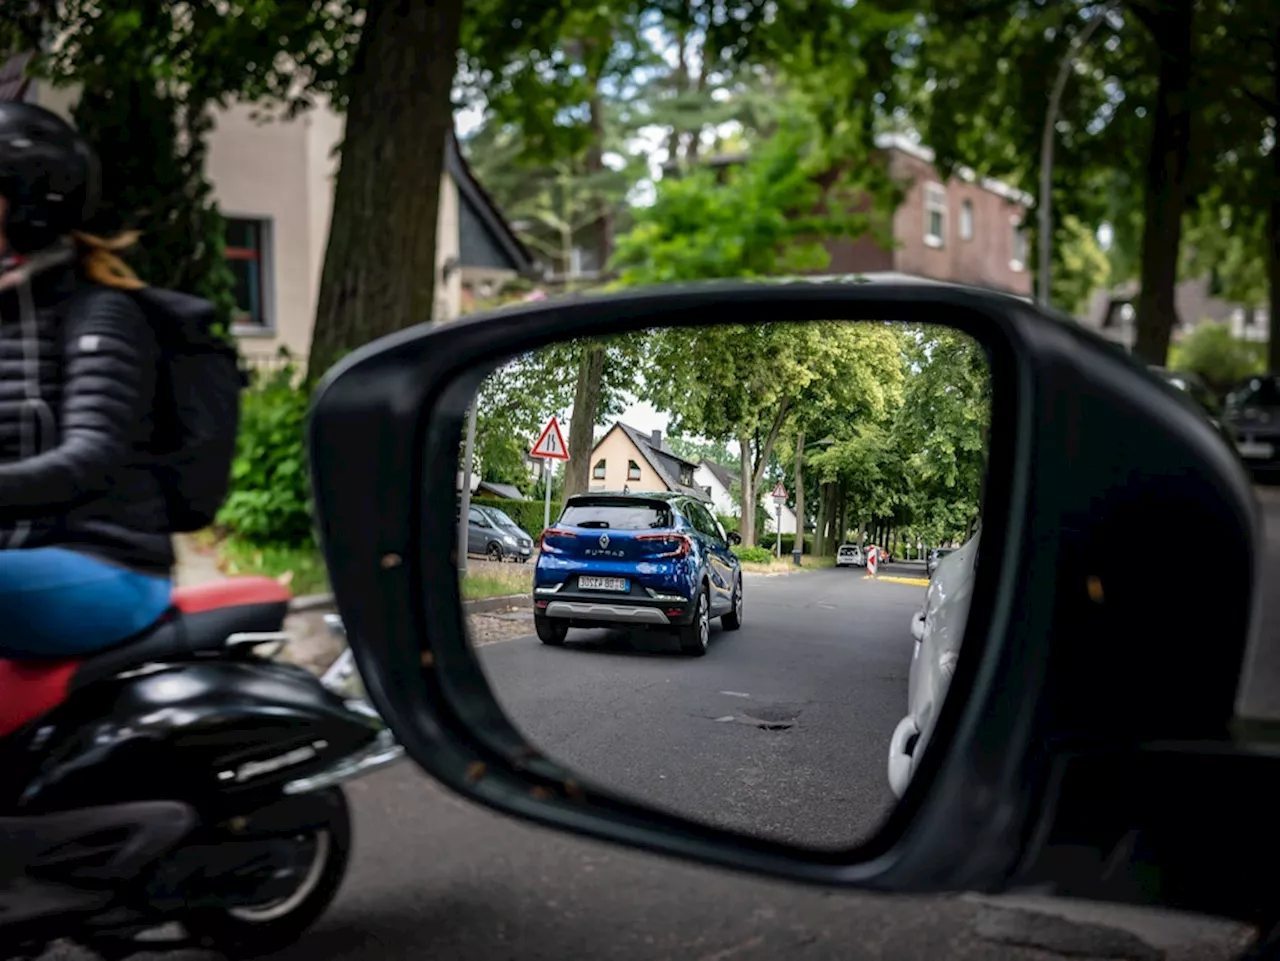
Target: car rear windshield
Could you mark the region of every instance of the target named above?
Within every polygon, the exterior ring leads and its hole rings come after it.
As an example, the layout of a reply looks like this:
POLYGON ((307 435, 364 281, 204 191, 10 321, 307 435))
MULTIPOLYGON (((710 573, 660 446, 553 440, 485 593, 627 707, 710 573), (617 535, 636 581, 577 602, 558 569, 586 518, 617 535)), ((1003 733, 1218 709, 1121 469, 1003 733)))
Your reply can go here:
POLYGON ((622 530, 643 530, 672 527, 672 512, 668 505, 652 502, 594 500, 574 502, 566 508, 560 520, 561 524, 568 526, 622 530))

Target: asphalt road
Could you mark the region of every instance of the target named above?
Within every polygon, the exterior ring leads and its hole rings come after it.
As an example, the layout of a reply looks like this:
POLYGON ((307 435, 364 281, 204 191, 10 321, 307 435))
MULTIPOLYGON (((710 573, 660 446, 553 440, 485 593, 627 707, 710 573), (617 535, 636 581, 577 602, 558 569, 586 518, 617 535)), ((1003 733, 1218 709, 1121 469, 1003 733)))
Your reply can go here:
MULTIPOLYGON (((892 897, 804 888, 685 864, 527 826, 454 797, 407 764, 348 786, 356 817, 355 854, 347 882, 330 912, 279 961, 534 961, 586 957, 602 961, 775 961, 780 958, 1050 961, 1064 956, 1216 961, 1235 956, 1243 942, 1239 927, 1180 915, 1030 898, 892 897)), ((887 736, 904 709, 910 614, 924 594, 921 586, 864 580, 862 571, 835 570, 749 580, 745 626, 740 632, 715 631, 707 657, 688 660, 660 641, 575 632, 563 651, 524 638, 484 646, 483 657, 510 712, 546 749, 613 787, 737 829, 777 833, 808 842, 845 841, 872 828, 889 804, 884 771, 887 736), (794 712, 793 727, 773 731, 719 717, 752 715, 794 712)), ((212 961, 207 952, 173 951, 145 955, 151 961, 212 961)), ((40 961, 88 961, 76 948, 58 947, 40 961)))
POLYGON ((907 674, 913 647, 909 621, 924 599, 924 586, 868 579, 860 569, 844 568, 780 576, 747 576, 744 583, 745 619, 739 632, 725 631, 714 621, 708 654, 698 659, 681 656, 675 639, 667 633, 572 629, 565 648, 549 648, 530 637, 479 648, 494 690, 509 717, 542 751, 571 765, 582 779, 719 826, 813 847, 848 847, 873 833, 893 804, 886 777, 887 744, 906 709, 907 674))

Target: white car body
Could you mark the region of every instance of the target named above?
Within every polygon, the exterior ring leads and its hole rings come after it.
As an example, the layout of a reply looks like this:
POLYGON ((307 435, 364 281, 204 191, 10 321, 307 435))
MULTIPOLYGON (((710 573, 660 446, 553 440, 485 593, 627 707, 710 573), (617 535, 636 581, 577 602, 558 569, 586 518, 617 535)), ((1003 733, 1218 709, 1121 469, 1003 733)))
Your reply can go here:
POLYGON ((852 566, 857 567, 865 567, 867 563, 866 555, 857 544, 842 544, 838 550, 836 560, 836 567, 852 566))
POLYGON ((908 713, 894 730, 889 747, 888 774, 891 788, 898 797, 902 796, 924 752, 938 712, 949 687, 966 626, 971 599, 975 564, 980 535, 976 533, 965 544, 939 560, 927 589, 924 608, 913 617, 911 625, 915 646, 908 679, 908 713))

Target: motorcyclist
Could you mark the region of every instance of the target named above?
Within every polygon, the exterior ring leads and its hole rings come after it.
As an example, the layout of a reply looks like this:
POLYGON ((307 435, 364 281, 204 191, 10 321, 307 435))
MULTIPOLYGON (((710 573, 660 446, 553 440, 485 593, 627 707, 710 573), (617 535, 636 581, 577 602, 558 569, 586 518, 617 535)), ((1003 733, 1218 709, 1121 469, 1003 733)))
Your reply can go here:
POLYGON ((174 557, 162 490, 146 455, 154 421, 159 346, 145 315, 127 291, 145 286, 116 255, 132 238, 107 241, 82 232, 96 203, 98 163, 87 143, 58 115, 28 103, 0 103, 0 657, 15 659, 75 656, 112 646, 144 631, 169 608, 174 557))

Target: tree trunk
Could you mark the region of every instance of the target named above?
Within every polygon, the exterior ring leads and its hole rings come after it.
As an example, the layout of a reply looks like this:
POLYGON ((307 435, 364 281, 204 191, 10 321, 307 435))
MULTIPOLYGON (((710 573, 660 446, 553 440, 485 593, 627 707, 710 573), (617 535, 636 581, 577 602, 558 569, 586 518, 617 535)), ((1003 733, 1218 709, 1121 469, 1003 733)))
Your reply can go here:
POLYGON ((584 344, 578 372, 578 384, 571 417, 568 445, 569 460, 565 466, 563 497, 587 492, 595 424, 600 405, 602 375, 605 359, 604 346, 584 344))
POLYGON ((753 465, 750 440, 746 432, 741 431, 738 438, 740 449, 740 498, 740 510, 741 514, 740 531, 743 546, 756 546, 756 508, 755 485, 753 479, 753 465))
POLYGON ((406 0, 370 0, 350 79, 350 94, 308 368, 309 378, 316 379, 347 352, 385 335, 432 319, 436 281, 437 221, 447 139, 453 127, 451 95, 461 19, 462 0, 437 0, 428 4, 406 0))
POLYGON ((835 554, 837 547, 836 539, 838 535, 839 519, 839 492, 837 482, 828 483, 826 492, 827 506, 828 528, 825 546, 824 554, 828 555, 835 554))
MULTIPOLYGON (((589 460, 594 440, 594 431, 601 398, 605 355, 603 345, 586 347, 577 378, 569 444, 570 455, 565 482, 565 495, 586 491, 588 486, 589 460)), ((597 78, 590 102, 590 124, 593 136, 586 155, 587 177, 596 177, 605 169, 603 161, 605 138, 603 111, 597 78)), ((612 214, 602 196, 597 202, 597 219, 594 225, 597 263, 602 273, 612 253, 612 214)))
POLYGON ((794 549, 803 555, 805 526, 804 517, 804 485, 802 467, 804 440, 804 431, 799 431, 797 435, 795 465, 795 491, 796 540, 794 549))
POLYGON ((817 490, 817 505, 815 531, 815 540, 813 550, 814 556, 820 557, 825 555, 825 549, 826 541, 825 530, 827 523, 826 484, 819 484, 817 490))
POLYGON ((1155 6, 1153 33, 1159 48, 1158 86, 1152 139, 1144 187, 1144 227, 1141 255, 1141 287, 1138 299, 1134 353, 1149 364, 1164 365, 1177 315, 1175 298, 1183 215, 1186 204, 1186 177, 1190 154, 1193 0, 1172 0, 1155 6))

